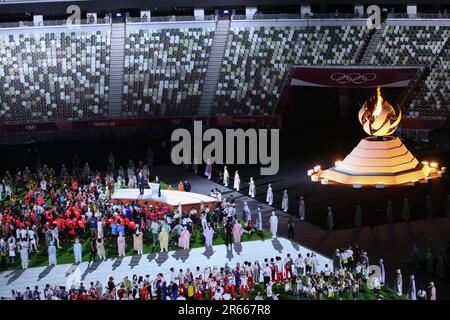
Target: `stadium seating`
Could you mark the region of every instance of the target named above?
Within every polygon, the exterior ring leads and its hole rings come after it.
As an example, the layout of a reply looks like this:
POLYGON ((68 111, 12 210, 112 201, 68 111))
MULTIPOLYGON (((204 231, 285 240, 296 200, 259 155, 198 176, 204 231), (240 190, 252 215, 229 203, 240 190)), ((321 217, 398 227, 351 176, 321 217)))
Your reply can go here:
POLYGON ((419 90, 414 93, 411 99, 408 112, 406 115, 407 118, 417 118, 433 120, 445 120, 448 116, 450 110, 449 106, 450 100, 450 50, 448 46, 446 46, 430 69, 429 73, 419 90))
POLYGON ((312 27, 284 27, 231 28, 230 34, 216 94, 215 111, 217 115, 268 115, 273 113, 282 90, 289 69, 292 64, 351 64, 356 62, 356 55, 368 37, 368 29, 360 26, 312 27))
POLYGON ((432 26, 386 26, 383 32, 381 39, 376 48, 375 56, 372 56, 371 63, 379 65, 417 65, 430 64, 439 53, 443 47, 450 35, 450 28, 446 27, 432 26))
MULTIPOLYGON (((110 31, 73 30, 28 32, 24 26, 24 32, 0 32, 0 123, 33 122, 107 118, 109 114, 108 104, 110 67, 110 31)), ((239 24, 231 25, 213 105, 213 113, 220 115, 269 115, 273 114, 292 64, 307 65, 341 65, 354 64, 369 42, 369 30, 364 26, 274 26, 265 22, 256 26, 239 24)), ((150 29, 144 25, 131 25, 126 28, 124 55, 123 85, 121 113, 123 117, 180 116, 192 116, 197 114, 214 36, 214 28, 190 28, 150 29)), ((427 77, 410 99, 410 109, 406 111, 406 118, 442 119, 448 117, 449 103, 449 48, 443 49, 450 37, 450 27, 434 26, 398 26, 386 25, 370 61, 374 65, 426 65, 431 68, 427 77)))
POLYGON ((124 72, 123 105, 122 112, 124 116, 129 117, 176 115, 191 115, 195 114, 199 104, 211 46, 214 33, 214 29, 190 28, 181 29, 139 30, 127 30, 125 48, 125 67, 124 72))
POLYGON ((108 96, 110 37, 109 31, 70 31, 55 33, 47 33, 0 34, 0 77, 2 85, 0 87, 0 123, 13 122, 39 122, 63 120, 92 119, 106 117, 108 113, 108 96))
POLYGON ((371 57, 371 63, 385 65, 429 65, 431 69, 425 80, 421 83, 419 88, 412 96, 405 117, 410 118, 437 120, 445 119, 448 115, 448 108, 449 96, 447 92, 450 87, 449 83, 447 79, 449 75, 448 49, 443 50, 450 36, 450 28, 439 26, 427 26, 386 26, 383 32, 380 43, 377 45, 375 54, 371 57))
POLYGON ((434 120, 442 120, 447 118, 449 109, 448 105, 449 99, 449 95, 447 92, 450 87, 450 82, 447 80, 449 76, 449 60, 448 48, 444 49, 450 37, 450 28, 442 26, 397 26, 387 25, 383 31, 380 42, 376 46, 375 52, 371 59, 371 64, 382 65, 427 65, 431 68, 425 80, 419 85, 419 89, 415 91, 411 98, 405 116, 407 118, 434 120))

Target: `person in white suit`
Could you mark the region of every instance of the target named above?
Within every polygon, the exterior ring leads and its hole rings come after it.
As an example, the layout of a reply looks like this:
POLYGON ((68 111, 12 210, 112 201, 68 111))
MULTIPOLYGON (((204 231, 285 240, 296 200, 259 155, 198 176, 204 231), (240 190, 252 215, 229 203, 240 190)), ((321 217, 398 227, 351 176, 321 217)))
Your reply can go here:
POLYGON ((81 263, 82 261, 82 246, 78 239, 75 240, 74 249, 74 253, 75 263, 81 263))
POLYGON ((278 217, 276 215, 275 211, 272 211, 272 214, 269 221, 270 227, 270 231, 272 234, 272 238, 276 238, 277 237, 278 221, 278 217))
POLYGON ((54 246, 54 242, 52 241, 50 241, 50 245, 49 245, 48 249, 49 265, 57 265, 56 251, 56 247, 54 246))
POLYGON ((250 178, 249 187, 249 196, 253 198, 255 198, 256 193, 256 189, 253 177, 250 178))
POLYGON ((233 186, 236 191, 239 191, 240 189, 240 179, 238 171, 236 170, 234 178, 234 186, 233 186))
POLYGON ((281 205, 283 212, 287 212, 288 210, 288 206, 289 200, 287 190, 284 190, 284 191, 282 199, 282 205, 281 205))
POLYGON ((224 166, 223 179, 223 183, 225 187, 228 187, 229 181, 229 174, 227 168, 227 166, 224 166))
POLYGON ((273 193, 272 188, 270 182, 268 185, 266 198, 266 202, 267 202, 269 206, 271 206, 273 202, 273 193))

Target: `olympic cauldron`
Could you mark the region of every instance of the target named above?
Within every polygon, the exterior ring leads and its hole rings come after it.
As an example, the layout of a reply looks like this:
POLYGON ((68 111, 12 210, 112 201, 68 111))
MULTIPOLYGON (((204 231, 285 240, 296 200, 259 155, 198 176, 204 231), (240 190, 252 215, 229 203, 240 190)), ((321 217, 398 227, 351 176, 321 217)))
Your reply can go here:
POLYGON ((425 161, 420 162, 415 158, 398 137, 392 136, 401 121, 402 113, 399 107, 395 110, 393 106, 382 98, 380 88, 378 87, 376 96, 365 102, 359 111, 358 118, 364 130, 369 136, 362 140, 343 161, 336 161, 334 167, 324 170, 318 165, 307 171, 312 181, 319 182, 323 184, 339 184, 348 185, 358 188, 365 186, 374 186, 381 189, 385 186, 406 185, 413 185, 417 183, 426 183, 429 179, 441 177, 446 170, 445 166, 439 169, 437 163, 425 161))

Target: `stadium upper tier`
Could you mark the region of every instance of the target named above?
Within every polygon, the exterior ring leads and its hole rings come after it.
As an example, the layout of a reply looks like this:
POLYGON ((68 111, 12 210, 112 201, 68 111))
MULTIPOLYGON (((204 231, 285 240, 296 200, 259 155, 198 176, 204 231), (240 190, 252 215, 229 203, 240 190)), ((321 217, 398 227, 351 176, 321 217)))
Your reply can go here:
POLYGON ((444 120, 448 117, 450 109, 449 107, 450 103, 450 50, 449 43, 447 43, 444 48, 431 65, 429 73, 425 79, 420 85, 419 90, 415 91, 411 98, 411 101, 408 112, 406 115, 407 118, 421 119, 444 120))
POLYGON ((377 44, 376 53, 371 60, 371 64, 386 65, 417 65, 422 64, 426 65, 431 64, 435 57, 440 52, 447 41, 450 33, 450 28, 435 26, 400 26, 388 26, 383 30, 381 41, 377 44))
POLYGON ((15 121, 49 121, 65 119, 70 120, 95 118, 108 116, 108 96, 110 41, 109 28, 98 26, 98 28, 87 28, 79 30, 60 30, 53 32, 37 29, 19 29, 0 32, 0 122, 15 121))
POLYGON ((407 118, 416 118, 435 120, 444 120, 448 117, 450 98, 448 91, 450 89, 449 50, 450 26, 435 25, 396 25, 388 22, 382 32, 382 36, 376 47, 375 55, 371 59, 371 64, 386 65, 425 65, 429 67, 429 71, 424 80, 420 83, 419 88, 412 95, 405 116, 407 118))
POLYGON ((329 64, 355 64, 357 55, 369 37, 369 29, 362 26, 288 26, 239 26, 231 28, 216 93, 217 97, 214 104, 216 114, 257 115, 268 115, 272 114, 282 90, 289 70, 292 65, 329 64))
POLYGON ((411 19, 388 19, 377 32, 367 29, 365 19, 280 19, 275 20, 232 20, 226 32, 223 52, 214 47, 224 29, 217 29, 215 20, 199 21, 131 22, 124 25, 125 31, 121 36, 107 23, 80 25, 0 28, 0 123, 34 122, 108 118, 112 115, 125 118, 172 116, 195 116, 205 105, 201 98, 206 86, 212 87, 213 99, 206 112, 211 115, 272 115, 276 107, 292 65, 356 65, 362 62, 377 65, 427 65, 429 69, 418 89, 408 100, 409 109, 405 113, 408 118, 446 119, 449 108, 449 52, 450 22, 439 20, 416 20, 410 25, 411 19), (208 66, 218 62, 217 75, 212 76, 208 66))
POLYGON ((145 30, 139 29, 127 30, 125 44, 124 82, 122 106, 123 115, 127 117, 173 115, 191 115, 196 114, 200 99, 214 33, 214 28, 203 28, 155 29, 145 30))

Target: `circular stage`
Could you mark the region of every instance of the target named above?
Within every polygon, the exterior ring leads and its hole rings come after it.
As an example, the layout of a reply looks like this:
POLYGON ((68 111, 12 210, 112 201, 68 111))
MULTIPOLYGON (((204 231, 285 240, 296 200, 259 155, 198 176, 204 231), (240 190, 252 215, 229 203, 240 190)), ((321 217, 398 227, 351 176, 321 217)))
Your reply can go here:
POLYGON ((141 205, 157 205, 170 207, 173 210, 177 208, 181 204, 183 211, 190 211, 192 207, 195 207, 198 211, 202 202, 207 207, 212 208, 219 201, 215 198, 197 193, 171 190, 161 190, 160 197, 150 189, 145 189, 143 195, 140 195, 139 189, 118 189, 113 194, 111 198, 113 203, 129 203, 133 202, 138 203, 141 205))

